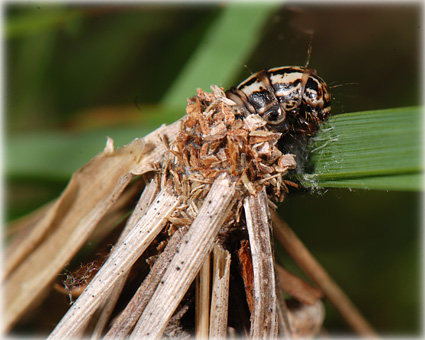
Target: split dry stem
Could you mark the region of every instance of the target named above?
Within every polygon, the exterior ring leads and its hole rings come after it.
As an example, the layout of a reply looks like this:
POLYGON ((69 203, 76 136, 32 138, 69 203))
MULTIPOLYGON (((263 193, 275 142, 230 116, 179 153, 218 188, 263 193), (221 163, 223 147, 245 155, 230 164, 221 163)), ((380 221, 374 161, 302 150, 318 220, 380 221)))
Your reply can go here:
MULTIPOLYGON (((126 225, 119 238, 117 244, 124 242, 125 237, 129 234, 134 227, 143 217, 153 202, 159 191, 159 183, 154 177, 145 187, 139 200, 126 224, 126 225)), ((109 298, 105 301, 104 306, 100 308, 101 312, 91 336, 91 340, 95 340, 101 337, 103 331, 116 305, 130 272, 129 271, 117 280, 114 287, 111 291, 109 298)))
POLYGON ((189 230, 182 240, 179 251, 172 261, 164 275, 163 279, 148 304, 132 334, 131 339, 149 338, 156 339, 160 339, 172 315, 198 273, 206 257, 211 251, 214 244, 214 240, 217 235, 220 228, 228 217, 238 195, 235 187, 235 183, 231 181, 228 175, 224 174, 217 178, 211 187, 197 216, 193 222, 189 230))
POLYGON ((151 270, 131 300, 114 322, 111 328, 105 336, 104 340, 122 339, 128 336, 133 329, 144 310, 154 293, 171 261, 179 250, 180 243, 188 228, 186 227, 181 227, 173 234, 168 242, 166 247, 154 264, 151 270))
POLYGON ((209 332, 209 337, 212 339, 225 339, 227 335, 229 295, 230 271, 231 257, 230 253, 219 245, 215 244, 213 252, 213 280, 211 300, 210 325, 209 332))

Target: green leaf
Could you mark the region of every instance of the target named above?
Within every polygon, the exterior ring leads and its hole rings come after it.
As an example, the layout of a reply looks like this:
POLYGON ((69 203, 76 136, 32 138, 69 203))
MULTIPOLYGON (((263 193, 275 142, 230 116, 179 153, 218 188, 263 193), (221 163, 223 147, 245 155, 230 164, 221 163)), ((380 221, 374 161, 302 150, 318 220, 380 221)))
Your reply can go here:
POLYGON ((186 98, 191 97, 195 94, 194 89, 199 88, 208 91, 211 84, 215 84, 220 86, 229 87, 240 72, 249 57, 261 38, 263 27, 273 12, 280 4, 267 2, 262 4, 231 3, 226 6, 216 20, 211 26, 203 39, 163 99, 163 105, 174 107, 184 107, 186 98))
POLYGON ((421 152, 422 126, 422 108, 418 107, 402 108, 351 113, 334 116, 324 125, 320 132, 313 140, 311 149, 312 155, 311 160, 314 167, 314 172, 303 175, 304 185, 318 187, 340 187, 397 190, 421 190, 422 164, 421 152))

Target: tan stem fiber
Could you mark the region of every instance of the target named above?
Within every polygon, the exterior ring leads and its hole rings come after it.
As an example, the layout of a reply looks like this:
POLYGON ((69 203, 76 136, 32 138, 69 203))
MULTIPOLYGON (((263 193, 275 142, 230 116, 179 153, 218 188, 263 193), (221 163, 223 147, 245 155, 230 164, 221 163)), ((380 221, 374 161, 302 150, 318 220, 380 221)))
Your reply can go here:
POLYGON ((203 339, 208 338, 209 333, 210 293, 210 256, 207 256, 203 264, 196 280, 196 306, 195 329, 195 335, 197 339, 203 339))

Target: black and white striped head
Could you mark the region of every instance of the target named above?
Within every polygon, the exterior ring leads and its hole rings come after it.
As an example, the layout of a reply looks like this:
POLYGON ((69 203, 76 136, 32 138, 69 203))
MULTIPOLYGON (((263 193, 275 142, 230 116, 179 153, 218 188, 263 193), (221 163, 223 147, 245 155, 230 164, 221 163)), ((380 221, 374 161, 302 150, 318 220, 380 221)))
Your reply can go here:
POLYGON ((257 113, 266 121, 269 129, 283 133, 304 134, 309 135, 317 131, 319 124, 329 116, 331 108, 329 91, 325 82, 316 74, 315 70, 308 69, 301 67, 278 67, 261 71, 251 76, 236 87, 226 92, 227 97, 236 102, 240 108, 240 113, 244 116, 257 113))

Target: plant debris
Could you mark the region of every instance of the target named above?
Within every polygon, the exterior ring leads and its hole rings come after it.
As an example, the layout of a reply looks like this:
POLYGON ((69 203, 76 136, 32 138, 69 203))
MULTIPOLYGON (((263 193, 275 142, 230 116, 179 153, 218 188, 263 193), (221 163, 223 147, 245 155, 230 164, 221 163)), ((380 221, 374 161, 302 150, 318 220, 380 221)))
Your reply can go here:
MULTIPOLYGON (((212 86, 212 94, 197 89, 197 95, 188 100, 185 118, 168 127, 162 127, 142 140, 138 140, 116 151, 110 138, 104 152, 75 174, 67 190, 40 219, 34 219, 34 230, 40 230, 37 244, 15 253, 8 265, 7 287, 12 291, 6 328, 10 328, 35 300, 25 289, 12 286, 25 281, 26 275, 31 275, 30 261, 37 259, 39 267, 48 262, 52 245, 59 235, 72 238, 76 244, 61 240, 61 252, 45 274, 45 281, 30 281, 29 285, 40 284, 33 292, 39 297, 58 272, 87 239, 91 231, 102 226, 103 216, 122 198, 125 187, 143 193, 104 264, 87 270, 96 274, 89 283, 87 272, 81 275, 85 288, 50 335, 49 339, 65 339, 88 334, 95 338, 186 337, 194 335, 223 338, 229 335, 274 338, 278 337, 317 336, 325 314, 320 300, 322 291, 279 269, 277 273, 273 252, 270 209, 275 207, 274 201, 283 201, 289 186, 298 187, 287 179, 288 172, 297 168, 296 155, 281 152, 276 146, 283 133, 270 131, 265 120, 257 113, 242 117, 237 103, 229 99, 220 87, 212 86), (140 267, 147 271, 134 290, 131 269, 140 267), (287 303, 281 292, 281 288, 298 301, 287 303), (138 175, 146 182, 143 192, 139 181, 130 181, 138 175), (124 299, 127 290, 133 291, 131 298, 124 299), (233 305, 232 291, 239 297, 233 305), (98 192, 94 200, 90 196, 91 191, 98 192), (48 235, 45 230, 53 230, 53 236, 48 235), (138 262, 143 254, 144 263, 138 262), (106 181, 107 185, 98 189, 106 181)), ((66 294, 70 294, 75 283, 66 284, 66 294)))

